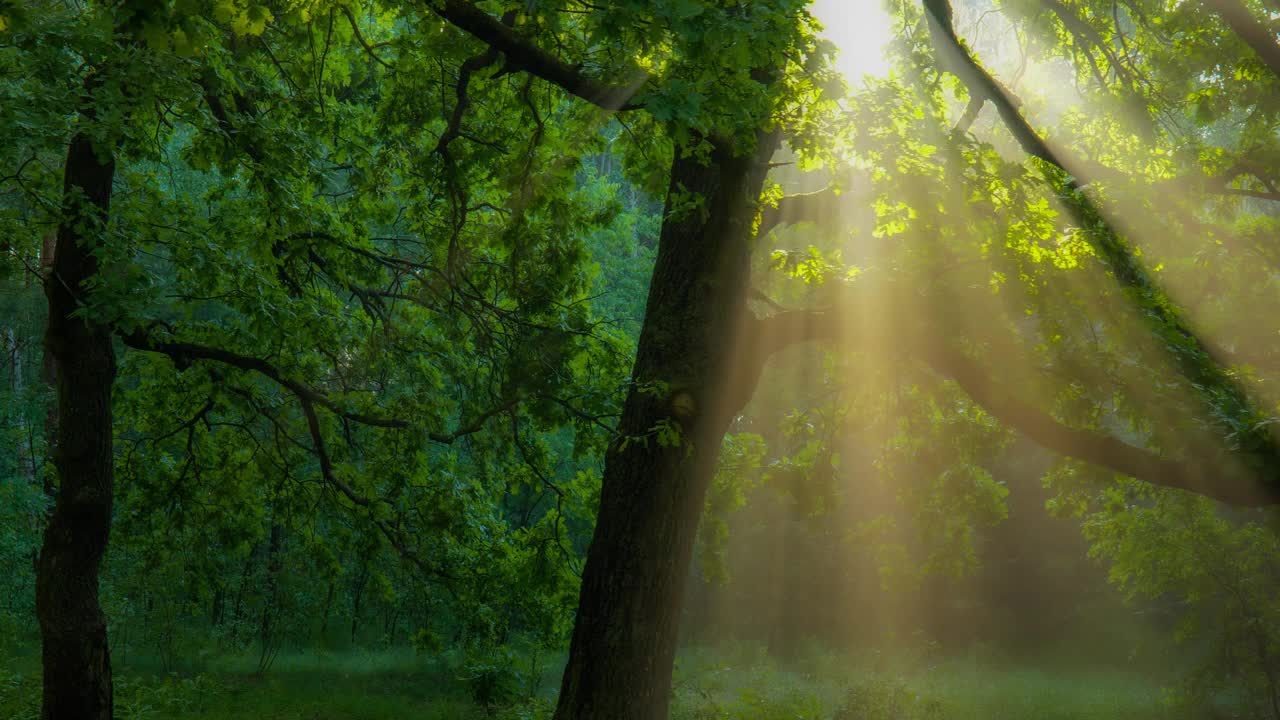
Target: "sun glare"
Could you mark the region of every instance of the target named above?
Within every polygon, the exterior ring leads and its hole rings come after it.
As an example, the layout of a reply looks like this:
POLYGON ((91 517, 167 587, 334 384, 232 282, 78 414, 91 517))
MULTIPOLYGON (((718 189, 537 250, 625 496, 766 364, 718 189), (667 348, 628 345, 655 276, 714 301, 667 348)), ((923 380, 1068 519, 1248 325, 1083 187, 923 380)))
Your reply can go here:
POLYGON ((884 55, 884 49, 891 37, 891 19, 885 11, 880 0, 816 0, 810 9, 825 27, 824 36, 839 48, 838 67, 852 83, 865 75, 884 76, 890 67, 884 55))

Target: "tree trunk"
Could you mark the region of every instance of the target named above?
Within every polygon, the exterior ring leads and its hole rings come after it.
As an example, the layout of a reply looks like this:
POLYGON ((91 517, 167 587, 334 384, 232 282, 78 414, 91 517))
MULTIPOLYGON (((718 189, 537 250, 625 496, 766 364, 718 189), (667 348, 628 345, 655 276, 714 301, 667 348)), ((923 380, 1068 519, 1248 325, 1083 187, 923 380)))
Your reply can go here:
POLYGON ((331 579, 329 582, 322 610, 322 620, 319 633, 319 643, 323 645, 327 642, 329 621, 333 601, 335 594, 335 582, 331 579))
POLYGON ((273 521, 270 527, 268 546, 267 550, 265 588, 262 611, 259 624, 260 656, 257 671, 260 675, 270 667, 275 655, 279 631, 276 626, 276 617, 280 612, 279 576, 282 569, 281 553, 283 538, 283 527, 277 522, 273 521))
POLYGON ((45 345, 56 366, 57 417, 53 459, 59 485, 45 531, 36 577, 36 605, 43 646, 43 720, 109 720, 112 716, 112 678, 105 618, 99 603, 99 570, 109 540, 113 486, 112 389, 116 368, 110 328, 91 319, 72 316, 82 305, 88 283, 98 272, 98 261, 92 251, 108 215, 115 160, 96 154, 88 134, 80 132, 71 139, 63 178, 66 215, 58 231, 56 256, 46 287, 49 311, 45 345))
POLYGON ((360 573, 355 580, 352 590, 352 603, 350 636, 352 645, 355 645, 357 639, 363 594, 368 575, 368 570, 367 565, 362 565, 360 573))
POLYGON ((225 608, 225 588, 220 580, 214 580, 214 592, 211 600, 210 615, 210 622, 212 626, 217 627, 221 626, 224 620, 225 608))
POLYGON ((555 720, 666 720, 678 628, 697 525, 725 431, 754 388, 761 360, 748 344, 754 318, 745 305, 750 281, 753 220, 768 162, 778 144, 776 137, 762 135, 752 153, 741 155, 718 143, 708 162, 678 156, 673 163, 663 228, 629 393, 616 440, 607 455, 598 520, 583 575, 577 618, 555 720), (671 208, 687 206, 690 192, 702 196, 695 209, 676 215, 671 208), (680 428, 679 441, 656 431, 665 426, 680 428))
POLYGON ((256 541, 246 558, 237 588, 233 607, 230 639, 233 647, 239 643, 241 626, 244 620, 244 596, 250 582, 257 553, 261 543, 256 541))

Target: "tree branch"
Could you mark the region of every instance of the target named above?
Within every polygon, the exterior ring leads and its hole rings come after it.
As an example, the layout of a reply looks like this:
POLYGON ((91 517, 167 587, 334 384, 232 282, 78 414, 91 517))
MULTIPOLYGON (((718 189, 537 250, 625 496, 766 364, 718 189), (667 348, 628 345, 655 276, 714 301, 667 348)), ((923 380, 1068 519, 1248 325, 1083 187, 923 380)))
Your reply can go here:
MULTIPOLYGON (((1239 469, 1197 462, 1190 458, 1169 458, 1147 449, 1131 445, 1101 432, 1070 427, 1032 404, 1019 400, 1012 390, 986 374, 978 363, 934 338, 903 334, 894 335, 894 340, 908 355, 924 362, 941 375, 953 380, 980 406, 1007 427, 1021 433, 1046 449, 1157 486, 1186 490, 1236 506, 1257 507, 1280 504, 1280 485, 1264 482, 1239 469)), ((834 310, 794 310, 773 314, 758 321, 758 347, 764 361, 773 353, 800 342, 833 340, 840 335, 842 315, 834 310)))
POLYGON ((940 69, 954 74, 968 88, 971 95, 991 101, 1019 145, 1026 153, 1073 174, 1050 149, 1020 113, 1021 102, 1013 93, 981 67, 956 34, 952 22, 952 12, 949 0, 922 0, 927 23, 937 52, 940 69))
POLYGON ((357 40, 371 58, 386 68, 393 71, 396 69, 376 54, 374 47, 370 45, 364 37, 359 27, 357 20, 349 7, 344 5, 339 7, 348 20, 354 35, 357 40))
POLYGON ((1239 196, 1271 201, 1280 202, 1280 192, 1270 192, 1237 188, 1229 187, 1222 187, 1212 191, 1217 194, 1239 196))
POLYGON ((755 327, 756 339, 754 349, 762 356, 761 361, 766 362, 774 354, 793 345, 810 341, 827 341, 838 337, 841 317, 840 313, 833 309, 813 310, 809 309, 778 311, 756 321, 755 327))
MULTIPOLYGON (((1225 369, 1221 358, 1190 328, 1177 305, 1171 301, 1097 205, 1081 189, 1082 182, 1071 180, 1058 194, 1074 223, 1083 230, 1082 234, 1141 311, 1150 324, 1152 332, 1165 338, 1171 360, 1213 413, 1220 417, 1215 423, 1226 438, 1238 433, 1223 417, 1244 421, 1252 425, 1260 415, 1245 390, 1225 369)), ((996 105, 1002 119, 1025 151, 1070 176, 1073 166, 1052 150, 1021 115, 1016 97, 984 70, 954 32, 950 0, 921 0, 941 65, 967 85, 972 93, 984 95, 996 105)), ((1280 467, 1280 449, 1272 438, 1258 426, 1240 444, 1265 466, 1280 467)), ((1049 173, 1050 183, 1060 180, 1049 173)))
POLYGON ((635 109, 640 106, 629 104, 637 89, 649 78, 642 73, 635 82, 623 84, 610 84, 586 75, 580 66, 571 65, 533 44, 496 18, 466 0, 438 0, 430 5, 432 10, 443 19, 505 55, 507 67, 524 71, 558 86, 567 92, 607 110, 620 111, 635 109))
POLYGON ((377 517, 372 508, 376 502, 385 502, 385 500, 370 498, 361 494, 339 477, 334 470, 332 460, 327 450, 314 405, 311 400, 295 393, 299 400, 313 445, 313 451, 319 462, 322 476, 328 483, 354 504, 369 511, 371 521, 400 555, 413 564, 425 574, 455 580, 444 568, 429 565, 421 556, 408 546, 401 534, 384 518, 377 517))
POLYGON ((776 207, 767 206, 762 210, 759 228, 757 232, 758 236, 763 236, 779 225, 803 222, 820 222, 831 218, 836 215, 840 207, 839 202, 840 197, 831 186, 818 191, 789 195, 779 199, 776 207))
POLYGON ((1231 29, 1238 36, 1252 49, 1276 77, 1280 81, 1280 47, 1275 32, 1269 30, 1262 22, 1258 20, 1241 0, 1202 0, 1202 4, 1206 5, 1222 19, 1231 29))
POLYGON ((517 396, 510 399, 500 405, 482 413, 475 418, 468 424, 450 433, 438 433, 434 432, 428 433, 428 437, 435 442, 443 444, 450 444, 463 437, 479 432, 491 418, 511 410, 519 404, 521 398, 517 396))
POLYGON ((1157 486, 1186 490, 1237 506, 1256 507, 1280 504, 1280 499, 1273 484, 1265 484, 1245 473, 1219 467, 1210 467, 1191 458, 1171 459, 1144 448, 1137 447, 1100 432, 1069 427, 1035 406, 1018 399, 1008 387, 984 373, 978 364, 961 353, 944 347, 938 342, 921 349, 921 358, 940 374, 955 381, 973 400, 1004 425, 1021 433, 1044 448, 1157 486))
POLYGON ((136 331, 129 333, 118 333, 124 344, 136 349, 168 355, 179 369, 186 369, 194 360, 210 360, 241 369, 258 373, 287 389, 301 400, 324 407, 340 417, 369 426, 396 429, 407 428, 409 423, 401 419, 377 417, 360 413, 344 407, 312 388, 298 381, 288 378, 274 365, 259 358, 240 354, 218 348, 183 342, 172 342, 158 341, 145 331, 136 331))

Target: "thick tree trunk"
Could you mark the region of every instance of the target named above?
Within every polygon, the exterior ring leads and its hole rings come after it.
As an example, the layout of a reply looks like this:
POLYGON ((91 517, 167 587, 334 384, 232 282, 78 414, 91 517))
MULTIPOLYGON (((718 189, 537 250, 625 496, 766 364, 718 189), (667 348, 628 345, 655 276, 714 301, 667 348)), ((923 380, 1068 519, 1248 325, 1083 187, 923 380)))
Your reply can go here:
POLYGON ((111 157, 99 158, 88 135, 80 132, 70 142, 63 181, 68 213, 58 231, 56 256, 46 286, 49 310, 45 344, 56 366, 57 418, 53 460, 58 480, 56 497, 45 531, 37 569, 36 604, 43 645, 43 720, 109 720, 112 716, 112 680, 105 618, 99 603, 99 568, 109 540, 113 486, 112 389, 116 368, 110 328, 86 318, 72 316, 81 307, 88 283, 98 272, 98 261, 91 250, 108 215, 115 161, 111 157))
POLYGON ((665 720, 667 713, 678 627, 697 526, 725 430, 754 388, 760 362, 745 344, 754 320, 747 308, 753 221, 768 161, 777 145, 775 137, 765 135, 753 152, 742 157, 719 145, 708 162, 679 157, 673 162, 667 209, 633 375, 634 383, 625 404, 619 435, 607 455, 597 525, 584 571, 578 613, 556 715, 557 720, 665 720), (669 423, 681 429, 680 442, 664 442, 655 429, 669 423), (690 192, 702 197, 694 209, 675 216, 671 208, 688 205, 690 192))

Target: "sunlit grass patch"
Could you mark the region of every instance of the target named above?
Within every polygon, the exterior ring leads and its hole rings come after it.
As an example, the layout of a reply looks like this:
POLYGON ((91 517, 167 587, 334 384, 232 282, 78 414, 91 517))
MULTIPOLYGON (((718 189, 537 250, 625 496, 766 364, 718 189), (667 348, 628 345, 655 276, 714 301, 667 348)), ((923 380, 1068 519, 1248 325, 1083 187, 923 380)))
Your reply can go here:
POLYGON ((737 720, 781 718, 829 718, 833 720, 1018 720, 1029 718, 1088 720, 1172 720, 1180 717, 1164 703, 1164 694, 1159 685, 1141 674, 1000 664, 959 658, 943 659, 931 664, 918 664, 913 656, 891 657, 876 653, 854 658, 821 653, 807 657, 786 669, 761 654, 754 657, 739 650, 721 655, 701 650, 685 654, 676 680, 673 716, 676 720, 737 720))

